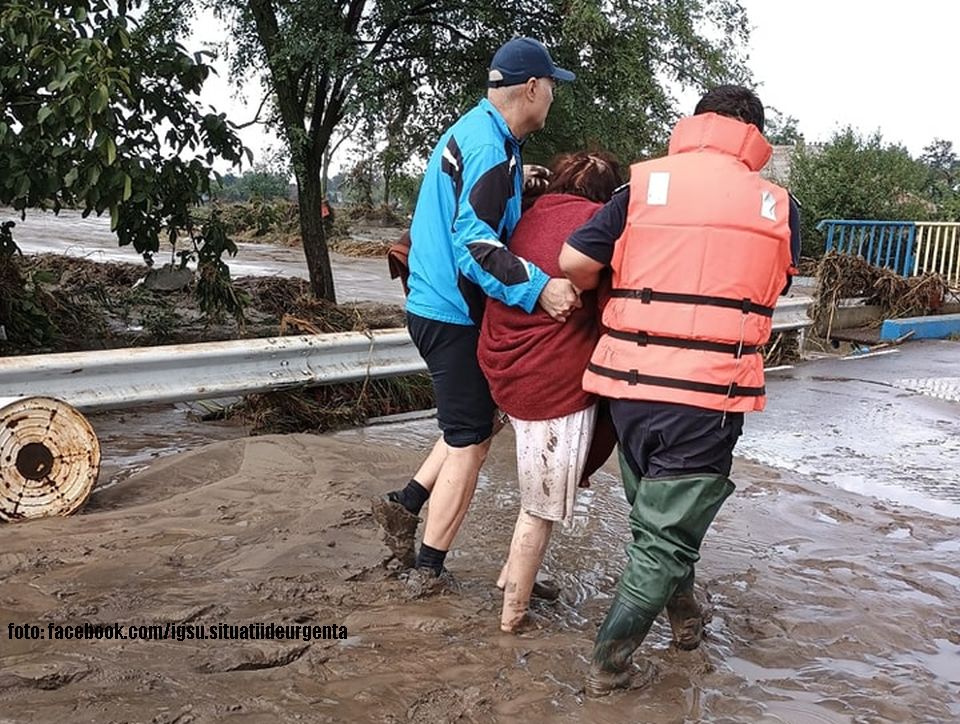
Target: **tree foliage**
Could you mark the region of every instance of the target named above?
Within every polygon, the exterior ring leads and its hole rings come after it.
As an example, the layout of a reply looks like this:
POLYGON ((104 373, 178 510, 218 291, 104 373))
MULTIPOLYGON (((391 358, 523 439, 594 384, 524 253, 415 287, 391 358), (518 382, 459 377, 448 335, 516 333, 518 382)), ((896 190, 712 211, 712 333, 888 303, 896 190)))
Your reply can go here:
POLYGON ((793 156, 790 177, 790 188, 803 204, 803 222, 804 254, 816 256, 824 251, 824 238, 814 227, 822 219, 919 220, 941 218, 941 209, 929 193, 930 168, 923 161, 912 158, 907 149, 900 145, 885 143, 879 131, 864 137, 850 126, 834 134, 830 142, 819 148, 800 144, 793 156))
POLYGON ((173 241, 180 230, 190 227, 189 211, 211 188, 211 167, 216 158, 239 164, 243 147, 224 115, 201 110, 196 99, 210 70, 202 55, 191 56, 153 25, 137 23, 130 14, 140 1, 112 2, 108 0, 0 1, 0 187, 0 202, 16 209, 79 207, 87 214, 108 212, 121 244, 132 244, 139 252, 157 252, 162 232, 173 241))
POLYGON ((953 221, 960 221, 960 163, 951 141, 937 138, 924 148, 920 161, 926 166, 928 173, 926 193, 929 199, 938 206, 938 220, 953 221))
POLYGON ((785 115, 775 108, 771 107, 767 109, 764 136, 773 145, 795 145, 804 141, 804 135, 800 132, 798 119, 791 115, 785 115))
MULTIPOLYGON (((23 213, 28 209, 81 208, 84 215, 108 213, 121 245, 130 244, 150 262, 163 237, 175 244, 179 236, 204 259, 216 251, 217 261, 200 273, 218 277, 220 287, 229 285, 229 274, 219 255, 237 253, 232 243, 204 240, 202 229, 195 228, 190 212, 211 190, 215 160, 239 164, 245 151, 226 116, 199 107, 198 95, 211 70, 203 55, 190 55, 173 40, 175 27, 149 10, 140 13, 140 0, 0 0, 0 203, 23 213)), ((232 295, 208 302, 206 309, 243 314, 232 295)))
POLYGON ((742 79, 745 74, 739 52, 749 30, 739 0, 505 0, 496 4, 474 0, 318 0, 308 3, 291 0, 201 0, 228 22, 231 32, 232 73, 241 81, 251 68, 267 68, 265 93, 273 100, 271 116, 289 147, 301 205, 301 229, 313 293, 329 299, 335 298, 326 245, 319 214, 325 153, 362 120, 369 120, 390 152, 381 156, 388 182, 410 158, 423 158, 445 126, 484 92, 487 63, 498 45, 515 34, 525 34, 544 39, 558 63, 577 70, 580 80, 559 93, 549 126, 529 147, 530 160, 543 160, 562 150, 602 145, 630 161, 661 146, 678 109, 671 88, 706 85, 721 80, 742 79))
POLYGON ((290 195, 289 174, 261 166, 255 165, 253 169, 238 176, 233 174, 225 174, 222 178, 219 187, 213 189, 212 194, 216 199, 227 202, 242 202, 258 199, 262 200, 287 199, 290 195))
POLYGON ((662 152, 678 114, 691 112, 693 108, 680 108, 673 89, 703 89, 724 82, 747 82, 748 74, 740 54, 748 39, 748 22, 741 4, 732 0, 707 0, 691 2, 666 2, 627 0, 580 0, 573 2, 555 0, 549 4, 554 19, 530 31, 545 40, 558 63, 577 72, 577 82, 561 85, 546 128, 531 139, 525 160, 546 163, 557 153, 584 148, 603 148, 630 162, 662 152))

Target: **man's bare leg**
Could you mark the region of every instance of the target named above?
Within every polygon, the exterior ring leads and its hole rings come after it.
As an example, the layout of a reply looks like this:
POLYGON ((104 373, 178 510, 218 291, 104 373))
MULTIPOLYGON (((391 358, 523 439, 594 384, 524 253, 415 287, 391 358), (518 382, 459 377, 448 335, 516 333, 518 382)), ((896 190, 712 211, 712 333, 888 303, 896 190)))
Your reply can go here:
POLYGON ((417 482, 428 492, 432 491, 436 483, 436 481, 448 452, 448 448, 441 434, 431 451, 419 468, 413 478, 417 482))
MULTIPOLYGON (((415 563, 415 538, 421 509, 430 497, 450 451, 454 449, 449 447, 441 436, 414 476, 403 489, 395 490, 373 499, 372 506, 374 516, 384 533, 384 540, 397 559, 406 567, 413 567, 415 563)), ((497 412, 494 417, 492 437, 482 444, 489 448, 490 440, 504 427, 507 417, 497 412)))
POLYGON ((408 592, 415 598, 437 592, 448 586, 449 576, 443 576, 445 558, 465 517, 474 493, 479 473, 487 454, 491 442, 489 438, 483 443, 460 448, 449 447, 447 456, 440 471, 431 498, 432 503, 428 512, 424 535, 414 570, 408 575, 408 592))
POLYGON ((459 448, 449 447, 431 496, 432 505, 427 518, 423 541, 425 545, 437 550, 448 551, 465 517, 475 490, 479 473, 489 451, 491 440, 488 439, 482 443, 459 448))
MULTIPOLYGON (((441 468, 449 449, 441 435, 428 456, 421 465, 412 479, 410 483, 417 483, 428 495, 432 492, 441 468)), ((507 420, 506 416, 498 411, 495 414, 491 438, 496 436, 503 428, 507 420)), ((403 496, 403 490, 389 492, 390 499, 404 504, 403 496)), ((409 512, 419 516, 421 506, 409 505, 405 505, 409 512)))

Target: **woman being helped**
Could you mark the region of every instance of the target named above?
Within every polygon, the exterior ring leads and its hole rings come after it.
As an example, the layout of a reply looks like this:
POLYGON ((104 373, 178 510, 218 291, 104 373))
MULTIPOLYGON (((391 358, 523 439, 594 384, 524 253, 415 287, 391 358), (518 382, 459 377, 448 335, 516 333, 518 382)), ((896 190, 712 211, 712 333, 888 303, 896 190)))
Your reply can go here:
MULTIPOLYGON (((478 358, 499 409, 508 415, 515 430, 521 504, 508 559, 497 585, 505 590, 500 629, 514 633, 524 624, 534 584, 555 520, 570 526, 577 485, 604 463, 615 443, 612 427, 605 427, 591 449, 597 418, 597 399, 581 389, 582 376, 599 336, 597 295, 591 290, 582 294, 582 307, 573 311, 564 323, 557 323, 540 309, 531 314, 488 298, 479 341, 478 358)), ((552 277, 562 276, 557 260, 564 241, 609 199, 620 182, 620 168, 610 155, 599 153, 577 153, 561 157, 553 166, 553 176, 545 191, 523 214, 510 241, 511 252, 534 263, 552 277)))

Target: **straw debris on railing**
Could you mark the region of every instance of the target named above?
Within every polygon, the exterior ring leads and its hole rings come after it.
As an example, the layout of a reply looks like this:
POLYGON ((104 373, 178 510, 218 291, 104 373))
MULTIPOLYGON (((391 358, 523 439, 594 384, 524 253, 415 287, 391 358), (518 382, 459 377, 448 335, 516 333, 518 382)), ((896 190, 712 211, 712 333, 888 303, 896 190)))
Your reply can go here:
POLYGON ((803 358, 800 352, 799 333, 797 330, 782 331, 773 335, 770 340, 760 351, 763 358, 765 367, 773 367, 797 362, 803 358))
POLYGON ((423 374, 396 378, 390 378, 296 390, 248 396, 231 410, 231 416, 250 426, 252 434, 268 434, 310 431, 317 432, 364 424, 370 418, 416 410, 431 409, 434 405, 433 391, 429 375, 423 374))
POLYGON ((928 314, 940 308, 950 289, 940 274, 926 274, 915 277, 902 277, 891 270, 870 265, 861 257, 830 252, 821 259, 817 271, 818 284, 812 315, 816 329, 821 331, 829 338, 840 299, 864 297, 867 303, 880 307, 883 318, 898 318, 928 314))
MULTIPOLYGON (((434 407, 432 386, 428 375, 411 375, 404 377, 362 381, 248 396, 230 411, 230 416, 250 425, 254 434, 263 434, 329 430, 364 423, 368 418, 434 407)), ((404 312, 399 306, 368 302, 338 305, 301 294, 290 303, 287 289, 276 289, 277 303, 283 305, 279 332, 281 336, 291 334, 318 334, 404 327, 406 323, 404 312)), ((262 303, 269 307, 270 288, 260 289, 262 303)))

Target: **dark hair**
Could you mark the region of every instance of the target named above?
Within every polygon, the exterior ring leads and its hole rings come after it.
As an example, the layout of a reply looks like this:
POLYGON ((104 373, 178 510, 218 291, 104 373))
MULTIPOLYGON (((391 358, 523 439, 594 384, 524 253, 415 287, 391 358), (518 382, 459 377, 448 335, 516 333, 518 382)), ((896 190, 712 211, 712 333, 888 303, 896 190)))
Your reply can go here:
POLYGON ((736 85, 721 85, 707 92, 698 103, 694 111, 694 115, 711 112, 740 120, 745 123, 752 124, 763 133, 765 123, 764 110, 762 103, 754 92, 744 87, 736 85))
POLYGON ((609 201, 615 189, 622 184, 620 165, 613 156, 604 152, 578 152, 559 156, 551 165, 553 175, 544 193, 560 193, 580 196, 596 202, 603 203, 609 201))

